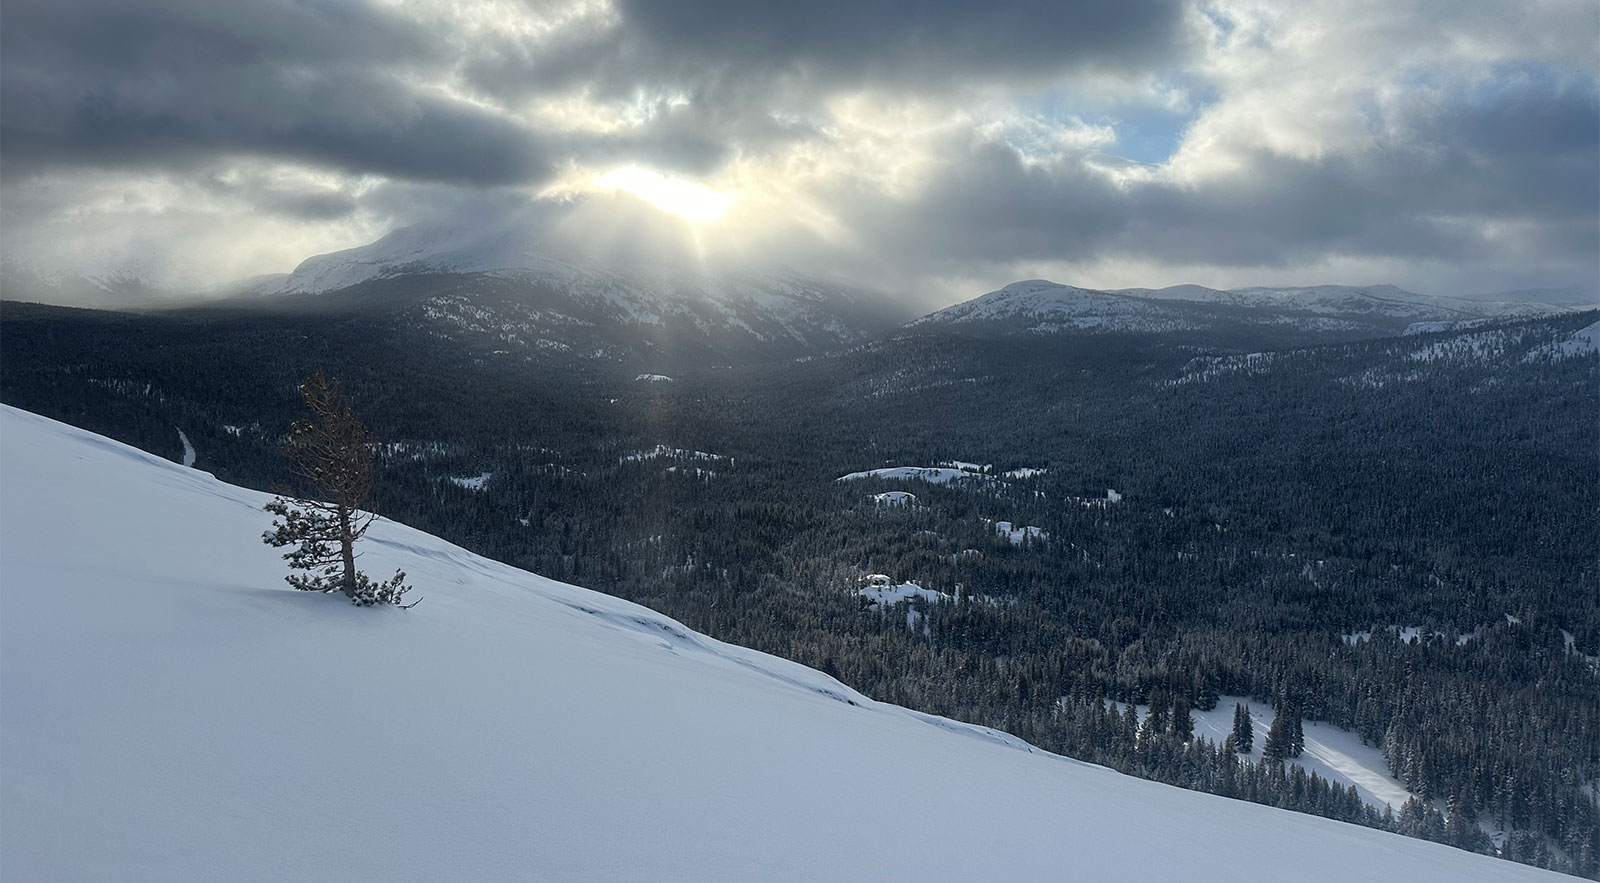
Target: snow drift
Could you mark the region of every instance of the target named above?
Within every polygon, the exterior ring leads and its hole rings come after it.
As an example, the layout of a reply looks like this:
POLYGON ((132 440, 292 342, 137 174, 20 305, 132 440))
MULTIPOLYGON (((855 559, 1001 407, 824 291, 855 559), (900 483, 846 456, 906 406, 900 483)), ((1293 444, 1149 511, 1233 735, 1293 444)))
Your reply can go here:
POLYGON ((278 553, 260 543, 266 496, 8 406, 0 414, 0 847, 7 880, 517 880, 1172 879, 1417 880, 1555 879, 1543 872, 1381 832, 1162 786, 1044 753, 1001 734, 872 702, 814 670, 708 639, 639 606, 512 569, 390 521, 373 525, 361 564, 374 574, 404 568, 425 600, 416 610, 356 609, 340 598, 287 590, 278 553))

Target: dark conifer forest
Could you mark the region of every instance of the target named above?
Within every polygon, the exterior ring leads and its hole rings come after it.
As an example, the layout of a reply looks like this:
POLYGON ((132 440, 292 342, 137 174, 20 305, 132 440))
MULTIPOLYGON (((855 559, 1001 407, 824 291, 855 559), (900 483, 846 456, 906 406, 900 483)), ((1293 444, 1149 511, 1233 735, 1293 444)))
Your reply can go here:
POLYGON ((1044 748, 1149 779, 1381 828, 1584 876, 1600 876, 1600 359, 1559 356, 1554 344, 1597 318, 1592 312, 1415 335, 1283 347, 1207 334, 966 335, 905 330, 841 352, 765 364, 678 366, 669 382, 635 379, 653 365, 552 357, 449 338, 375 312, 305 314, 224 308, 130 315, 7 303, 0 314, 0 400, 180 460, 186 435, 204 471, 264 491, 289 478, 281 448, 299 405, 298 384, 318 368, 337 378, 379 445, 372 497, 376 511, 518 567, 646 604, 714 637, 810 664, 875 698, 1008 731, 1044 748), (1415 798, 1386 813, 1291 761, 1305 745, 1301 722, 1337 725, 1377 748, 1415 798), (1243 697, 1281 722, 1250 737, 1283 760, 1243 761, 1237 741, 1195 738, 1191 712, 1216 708, 1221 697, 1243 697), (878 468, 972 464, 950 483, 844 475, 878 468), (876 602, 860 591, 872 573, 930 591, 903 603, 876 602), (888 491, 911 492, 914 502, 877 499, 888 491))

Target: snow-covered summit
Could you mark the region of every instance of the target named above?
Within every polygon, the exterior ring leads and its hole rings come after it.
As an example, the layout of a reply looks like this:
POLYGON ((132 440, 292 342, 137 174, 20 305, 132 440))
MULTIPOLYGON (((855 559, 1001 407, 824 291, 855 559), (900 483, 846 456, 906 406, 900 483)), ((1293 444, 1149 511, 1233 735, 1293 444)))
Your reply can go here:
POLYGON ((647 609, 495 563, 418 531, 380 519, 368 535, 362 565, 374 573, 403 567, 423 602, 413 610, 355 608, 340 598, 285 589, 282 561, 260 541, 266 496, 59 423, 0 405, 0 847, 8 880, 714 880, 1236 879, 1240 874, 1295 881, 1560 879, 1545 872, 1346 824, 1154 784, 1041 752, 1003 734, 874 702, 815 670, 712 640, 647 609))
POLYGON ((267 299, 288 295, 336 295, 364 289, 361 309, 427 300, 418 318, 444 336, 488 336, 502 350, 536 349, 587 352, 617 348, 702 347, 725 355, 755 348, 779 359, 857 342, 905 320, 905 307, 873 293, 799 273, 790 268, 724 260, 705 262, 665 248, 649 254, 601 255, 558 236, 549 224, 514 213, 497 219, 403 227, 368 245, 307 258, 292 273, 260 280, 239 292, 267 299))
POLYGON ((341 289, 377 278, 420 273, 471 273, 518 270, 540 275, 571 277, 583 275, 577 267, 540 253, 530 231, 515 224, 499 224, 480 227, 457 224, 417 224, 398 229, 367 245, 310 257, 301 262, 292 273, 269 281, 256 288, 259 294, 316 293, 341 289))
POLYGON ((1042 333, 1070 328, 1090 330, 1171 330, 1193 327, 1195 323, 1177 314, 1167 305, 1121 293, 1087 289, 1035 279, 1012 283, 1000 289, 920 318, 912 326, 969 326, 986 323, 1020 326, 1029 331, 1042 333))

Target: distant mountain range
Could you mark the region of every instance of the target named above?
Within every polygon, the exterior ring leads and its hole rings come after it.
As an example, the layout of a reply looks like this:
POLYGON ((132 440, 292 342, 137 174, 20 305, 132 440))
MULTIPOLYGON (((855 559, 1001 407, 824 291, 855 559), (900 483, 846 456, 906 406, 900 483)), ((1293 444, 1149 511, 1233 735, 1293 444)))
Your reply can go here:
MULTIPOLYGON (((1104 333, 1242 335, 1240 346, 1291 345, 1320 340, 1398 334, 1411 327, 1582 309, 1583 297, 1571 291, 1544 289, 1465 297, 1423 296, 1391 286, 1258 287, 1221 290, 1195 285, 1099 290, 1028 279, 919 318, 901 299, 771 265, 705 265, 669 250, 665 258, 621 262, 558 246, 554 254, 522 223, 405 226, 366 246, 309 257, 291 273, 257 277, 210 292, 203 308, 382 316, 476 351, 518 358, 584 358, 624 362, 652 372, 697 365, 772 361, 825 352, 877 337, 904 325, 909 333, 1010 334, 1104 333)), ((128 274, 99 277, 41 274, 10 260, 0 267, 0 290, 6 298, 107 308, 152 308, 194 303, 195 291, 178 291, 128 274)))
POLYGON ((187 289, 177 289, 155 282, 152 275, 126 272, 99 274, 84 274, 45 272, 15 260, 0 261, 0 298, 11 301, 24 301, 103 309, 132 309, 171 304, 184 297, 192 297, 197 293, 187 289))
POLYGON ((1503 301, 1422 295, 1391 286, 1322 286, 1218 290, 1191 284, 1158 289, 1094 290, 1040 280, 1026 280, 930 314, 910 324, 912 328, 926 331, 940 329, 972 333, 1010 333, 1113 332, 1156 333, 1221 329, 1230 327, 1281 328, 1343 336, 1399 333, 1418 322, 1441 323, 1567 312, 1581 307, 1516 300, 1503 301))

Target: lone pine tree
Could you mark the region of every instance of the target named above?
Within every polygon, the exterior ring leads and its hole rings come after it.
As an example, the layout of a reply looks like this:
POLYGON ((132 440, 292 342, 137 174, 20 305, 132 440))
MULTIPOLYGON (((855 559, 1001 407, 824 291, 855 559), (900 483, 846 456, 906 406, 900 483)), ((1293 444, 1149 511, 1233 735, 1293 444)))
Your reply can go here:
POLYGON ((264 507, 275 516, 272 530, 263 533, 263 542, 275 547, 293 546, 283 557, 294 571, 285 580, 298 590, 328 592, 341 591, 357 605, 391 604, 402 606, 402 597, 409 589, 400 570, 386 582, 376 583, 356 569, 354 544, 361 539, 376 516, 362 510, 372 486, 372 441, 337 384, 319 370, 298 389, 311 417, 293 423, 284 452, 296 477, 309 488, 309 496, 280 495, 264 507))

